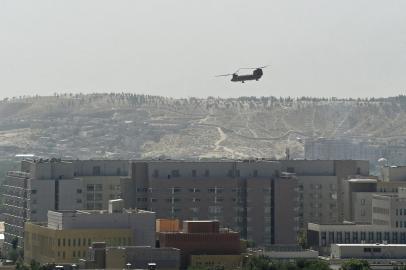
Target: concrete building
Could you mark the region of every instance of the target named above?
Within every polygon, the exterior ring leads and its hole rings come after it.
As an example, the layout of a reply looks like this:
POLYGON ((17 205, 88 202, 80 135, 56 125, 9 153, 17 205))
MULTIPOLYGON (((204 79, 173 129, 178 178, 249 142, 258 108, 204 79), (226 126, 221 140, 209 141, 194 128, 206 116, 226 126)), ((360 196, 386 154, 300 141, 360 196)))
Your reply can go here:
POLYGON ((372 213, 371 208, 371 200, 368 200, 373 192, 377 192, 377 180, 370 178, 350 178, 342 181, 343 202, 344 216, 344 221, 350 221, 362 223, 371 223, 371 217, 372 213))
POLYGON ((382 259, 386 260, 390 259, 395 260, 405 260, 406 248, 406 244, 333 244, 331 248, 331 259, 350 259, 354 258, 359 259, 376 260, 380 261, 382 259))
POLYGON ((191 263, 191 255, 241 255, 241 250, 240 237, 239 233, 231 231, 219 231, 219 221, 183 221, 183 231, 179 232, 162 232, 158 234, 159 243, 160 247, 174 247, 181 250, 181 269, 186 269, 191 263))
POLYGON ((48 211, 48 224, 27 222, 25 226, 25 231, 24 260, 29 263, 33 259, 41 263, 77 263, 78 260, 85 257, 88 249, 92 242, 105 242, 110 246, 130 246, 134 245, 145 246, 155 246, 155 213, 142 210, 129 210, 125 209, 120 211, 80 210, 64 211, 48 211))
POLYGON ((5 245, 9 248, 13 239, 18 239, 18 247, 23 248, 24 221, 41 222, 46 221, 48 210, 97 209, 107 209, 108 200, 121 197, 125 199, 126 207, 155 211, 158 218, 200 219, 215 219, 220 221, 223 225, 241 233, 242 238, 254 241, 259 245, 290 244, 295 243, 297 229, 304 228, 307 222, 343 222, 344 216, 343 202, 341 187, 342 180, 354 175, 365 176, 369 174, 368 161, 283 160, 279 161, 261 160, 209 161, 146 160, 140 161, 106 160, 82 160, 66 161, 54 159, 48 160, 22 160, 20 171, 9 172, 4 187, 5 205, 5 245))
POLYGON ((388 182, 397 182, 406 181, 406 166, 385 166, 381 168, 381 172, 383 181, 388 182))
POLYGON ((14 238, 18 240, 18 247, 23 249, 24 227, 24 221, 42 222, 46 221, 48 210, 94 209, 107 209, 108 200, 120 197, 120 178, 128 175, 128 161, 104 160, 65 161, 56 159, 44 160, 41 159, 37 160, 23 160, 19 171, 8 171, 4 184, 3 194, 4 198, 5 232, 5 247, 9 248, 14 238))
POLYGON ((130 167, 130 174, 128 179, 122 179, 122 195, 128 206, 146 209, 156 212, 158 218, 201 219, 217 219, 225 226, 241 233, 242 238, 254 241, 259 245, 288 244, 280 242, 276 235, 290 235, 289 244, 294 244, 293 238, 297 236, 291 231, 303 228, 309 221, 336 222, 342 222, 344 218, 344 209, 341 205, 342 200, 341 181, 349 176, 369 174, 368 161, 330 161, 284 160, 278 161, 258 160, 236 161, 186 161, 166 160, 164 161, 132 161, 130 167), (289 216, 290 224, 278 225, 272 222, 279 222, 280 216, 275 213, 280 210, 297 210, 285 215, 289 216), (274 191, 282 188, 285 193, 274 191), (292 187, 297 184, 297 188, 292 187))
MULTIPOLYGON (((366 224, 347 223, 345 224, 319 224, 309 223, 308 228, 308 241, 314 248, 319 247, 325 251, 329 248, 330 244, 341 243, 347 244, 374 243, 406 243, 406 188, 399 188, 397 193, 367 193, 371 199, 370 205, 371 211, 371 221, 366 224)), ((356 195, 362 194, 357 192, 356 195)))
POLYGON ((88 269, 148 269, 148 264, 155 264, 157 269, 170 270, 179 270, 180 266, 180 250, 175 248, 167 247, 169 248, 158 248, 147 246, 134 246, 106 247, 106 243, 93 243, 89 250, 89 255, 88 259, 81 262, 79 268, 88 269))

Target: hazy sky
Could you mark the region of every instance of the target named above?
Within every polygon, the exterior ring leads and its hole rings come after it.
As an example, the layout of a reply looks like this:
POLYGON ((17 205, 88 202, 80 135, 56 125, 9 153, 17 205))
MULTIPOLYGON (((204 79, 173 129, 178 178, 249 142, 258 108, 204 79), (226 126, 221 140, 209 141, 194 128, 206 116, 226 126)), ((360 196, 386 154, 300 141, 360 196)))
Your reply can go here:
POLYGON ((111 91, 143 93, 178 97, 201 96, 323 96, 388 96, 406 93, 406 1, 362 0, 308 0, 286 1, 188 0, 75 1, 71 0, 30 1, 0 0, 0 97, 30 94, 51 94, 55 92, 100 92, 111 91), (261 81, 242 84, 229 82, 229 78, 214 78, 216 74, 234 72, 238 67, 265 65, 270 64, 261 81))

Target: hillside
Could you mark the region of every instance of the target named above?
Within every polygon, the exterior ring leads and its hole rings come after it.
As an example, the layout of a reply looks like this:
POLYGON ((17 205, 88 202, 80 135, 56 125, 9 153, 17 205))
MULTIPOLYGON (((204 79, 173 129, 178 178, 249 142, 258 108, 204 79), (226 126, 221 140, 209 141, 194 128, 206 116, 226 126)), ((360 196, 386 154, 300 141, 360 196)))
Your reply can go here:
POLYGON ((20 153, 33 153, 40 156, 53 156, 73 158, 142 158, 151 157, 192 158, 213 157, 242 158, 255 157, 284 158, 286 148, 290 148, 291 158, 304 158, 304 139, 323 137, 328 138, 357 138, 364 141, 372 141, 382 144, 405 144, 406 134, 406 97, 402 96, 382 99, 352 100, 300 98, 296 99, 268 97, 244 97, 232 99, 209 98, 205 99, 176 99, 154 96, 126 94, 102 94, 80 95, 65 94, 51 97, 23 97, 0 101, 0 154, 5 157, 20 153))

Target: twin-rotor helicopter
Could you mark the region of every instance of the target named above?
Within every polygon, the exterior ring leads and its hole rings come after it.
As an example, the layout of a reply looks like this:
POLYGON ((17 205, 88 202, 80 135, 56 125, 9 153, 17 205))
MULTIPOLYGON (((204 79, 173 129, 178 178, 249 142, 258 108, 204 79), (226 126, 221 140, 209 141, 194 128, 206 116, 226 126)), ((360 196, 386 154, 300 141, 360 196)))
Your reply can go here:
POLYGON ((216 77, 228 76, 232 76, 231 79, 232 82, 239 82, 244 83, 245 81, 254 80, 258 81, 263 75, 263 69, 267 67, 268 67, 268 65, 266 66, 259 67, 253 68, 240 68, 236 71, 234 73, 218 75, 216 77), (251 74, 246 74, 240 75, 239 72, 241 70, 253 70, 251 74))

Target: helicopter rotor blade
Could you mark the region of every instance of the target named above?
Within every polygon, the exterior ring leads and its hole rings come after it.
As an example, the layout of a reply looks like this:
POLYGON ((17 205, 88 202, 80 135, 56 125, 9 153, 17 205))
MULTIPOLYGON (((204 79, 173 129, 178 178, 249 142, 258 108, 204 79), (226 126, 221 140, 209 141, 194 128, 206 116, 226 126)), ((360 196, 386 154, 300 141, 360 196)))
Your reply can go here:
POLYGON ((229 74, 216 75, 215 77, 222 77, 226 76, 230 76, 234 75, 231 73, 229 74))
POLYGON ((267 67, 270 65, 264 65, 266 66, 256 67, 244 67, 239 69, 239 70, 244 69, 252 70, 253 69, 262 69, 267 67))

